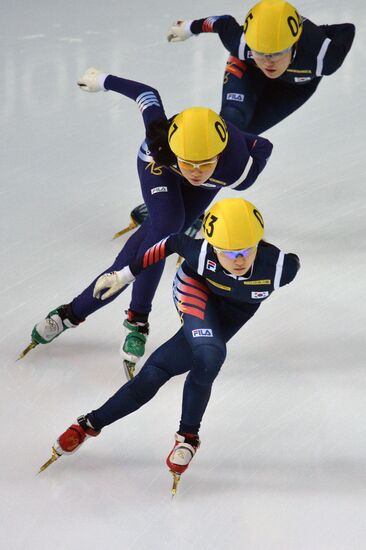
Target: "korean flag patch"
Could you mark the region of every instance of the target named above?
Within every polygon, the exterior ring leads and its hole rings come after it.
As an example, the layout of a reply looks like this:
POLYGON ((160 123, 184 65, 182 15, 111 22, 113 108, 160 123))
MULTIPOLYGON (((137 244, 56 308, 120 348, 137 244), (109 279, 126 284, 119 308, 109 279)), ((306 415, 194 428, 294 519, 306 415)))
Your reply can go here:
POLYGON ((269 292, 267 291, 255 291, 251 292, 251 297, 254 299, 263 299, 269 296, 269 292))

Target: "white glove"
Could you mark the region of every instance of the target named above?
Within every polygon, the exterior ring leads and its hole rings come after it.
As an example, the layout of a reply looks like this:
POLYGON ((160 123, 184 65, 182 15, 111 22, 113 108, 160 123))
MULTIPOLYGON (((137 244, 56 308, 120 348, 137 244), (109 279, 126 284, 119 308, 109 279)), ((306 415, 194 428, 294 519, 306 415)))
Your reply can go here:
POLYGON ((128 266, 126 266, 121 270, 110 273, 106 273, 100 276, 96 282, 93 292, 93 297, 99 299, 104 300, 109 298, 124 287, 134 281, 135 279, 128 266), (104 289, 110 289, 105 292, 101 294, 104 289))
POLYGON ((100 70, 93 68, 88 68, 82 76, 77 82, 78 86, 83 90, 87 92, 98 92, 102 90, 106 91, 104 87, 104 83, 105 79, 108 75, 100 70))
POLYGON ((176 42, 183 41, 193 36, 193 34, 190 29, 192 21, 190 20, 185 21, 181 20, 178 20, 169 27, 167 37, 168 42, 176 42))

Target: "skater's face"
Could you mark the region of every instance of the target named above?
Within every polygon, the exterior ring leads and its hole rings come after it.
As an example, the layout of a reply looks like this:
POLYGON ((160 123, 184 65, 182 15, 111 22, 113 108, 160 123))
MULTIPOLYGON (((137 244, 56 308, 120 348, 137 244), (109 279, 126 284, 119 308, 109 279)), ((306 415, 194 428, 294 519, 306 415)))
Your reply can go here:
POLYGON ((256 52, 252 50, 253 58, 255 62, 258 67, 265 75, 267 77, 271 79, 275 79, 281 76, 287 69, 291 62, 292 54, 292 49, 287 50, 269 55, 256 52))
POLYGON ((217 165, 218 160, 218 156, 208 159, 199 162, 195 162, 182 159, 178 157, 177 160, 179 168, 184 178, 188 180, 191 185, 196 186, 200 185, 209 179, 212 175, 217 165))
POLYGON ((256 246, 239 251, 227 251, 214 248, 215 251, 220 264, 225 270, 234 275, 241 276, 245 275, 249 270, 254 262, 257 252, 257 246, 256 246))

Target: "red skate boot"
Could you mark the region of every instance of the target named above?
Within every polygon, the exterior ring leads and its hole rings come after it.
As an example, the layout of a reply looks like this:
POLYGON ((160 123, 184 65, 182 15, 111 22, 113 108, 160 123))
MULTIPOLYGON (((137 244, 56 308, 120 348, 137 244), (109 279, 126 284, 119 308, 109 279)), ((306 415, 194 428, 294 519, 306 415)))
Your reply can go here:
POLYGON ((185 472, 200 445, 200 441, 197 434, 181 433, 177 432, 175 435, 175 444, 172 450, 166 459, 166 463, 170 470, 173 476, 172 497, 176 494, 181 474, 185 472))
POLYGON ((88 419, 84 415, 77 418, 76 423, 72 424, 65 432, 61 434, 52 448, 52 457, 40 468, 39 473, 43 471, 51 464, 64 454, 72 454, 78 449, 87 438, 99 435, 100 431, 95 430, 88 419))

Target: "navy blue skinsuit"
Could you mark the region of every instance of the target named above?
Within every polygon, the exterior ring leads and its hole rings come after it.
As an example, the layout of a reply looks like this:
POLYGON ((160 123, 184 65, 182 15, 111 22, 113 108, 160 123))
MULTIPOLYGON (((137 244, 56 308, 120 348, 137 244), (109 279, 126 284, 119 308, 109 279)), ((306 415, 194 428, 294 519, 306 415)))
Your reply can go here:
POLYGON ((297 45, 293 52, 292 62, 283 75, 275 79, 267 78, 256 65, 251 51, 245 41, 243 27, 230 15, 210 17, 192 21, 190 25, 190 31, 196 35, 203 33, 217 33, 226 49, 230 52, 225 71, 222 98, 221 116, 243 130, 259 134, 272 127, 295 111, 311 97, 324 75, 330 75, 339 69, 350 49, 355 35, 355 28, 353 24, 317 25, 302 17, 303 30, 297 45))
MULTIPOLYGON (((149 217, 129 239, 111 266, 101 272, 103 273, 121 269, 161 239, 173 233, 185 231, 206 209, 220 189, 229 187, 236 190, 245 190, 253 184, 264 167, 272 151, 272 144, 264 138, 243 132, 228 122, 228 144, 220 156, 216 169, 210 178, 198 187, 192 186, 181 174, 177 166, 165 167, 156 165, 148 147, 148 140, 143 143, 138 154, 137 164, 143 198, 148 210, 149 217)), ((135 100, 143 116, 146 129, 154 121, 166 117, 159 93, 152 87, 133 81, 109 75, 104 82, 105 89, 117 92, 135 100)), ((142 272, 133 285, 130 309, 143 314, 150 313, 153 298, 164 268, 164 261, 150 269, 148 274, 142 272)), ((77 319, 82 320, 101 307, 115 299, 117 295, 103 302, 93 298, 93 288, 99 274, 88 287, 72 301, 71 308, 77 319)))
POLYGON ((119 389, 105 404, 87 415, 94 428, 98 430, 133 412, 150 400, 164 383, 174 376, 188 372, 184 386, 180 432, 197 433, 211 393, 211 387, 226 357, 226 344, 255 313, 262 302, 280 287, 290 283, 295 277, 300 265, 298 257, 293 253, 286 254, 273 245, 262 241, 259 244, 256 258, 252 267, 244 277, 231 275, 222 268, 212 247, 204 240, 195 240, 185 235, 173 235, 158 243, 145 253, 144 257, 131 263, 130 270, 135 275, 155 263, 175 252, 186 258, 176 275, 173 286, 174 301, 182 322, 180 330, 149 357, 138 375, 119 389))

